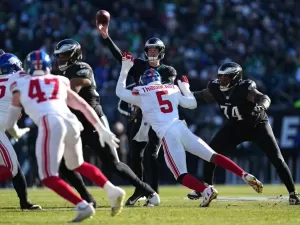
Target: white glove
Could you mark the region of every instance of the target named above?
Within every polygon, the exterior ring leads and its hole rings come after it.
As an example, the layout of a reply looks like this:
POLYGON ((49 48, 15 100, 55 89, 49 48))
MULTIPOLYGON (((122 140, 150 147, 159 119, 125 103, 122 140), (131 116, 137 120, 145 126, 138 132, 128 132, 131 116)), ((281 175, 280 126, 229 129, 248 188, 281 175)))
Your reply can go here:
POLYGON ((184 81, 179 80, 177 81, 179 89, 180 89, 183 94, 183 95, 187 96, 191 96, 192 94, 190 90, 190 86, 188 80, 186 76, 182 76, 182 80, 184 81))
POLYGON ((16 142, 23 136, 30 131, 30 128, 20 128, 16 125, 15 124, 13 128, 7 130, 16 142))
POLYGON ((132 54, 129 52, 124 52, 122 55, 122 64, 121 73, 122 75, 126 75, 126 77, 130 69, 134 64, 134 59, 132 58, 132 54))
POLYGON ((105 145, 105 143, 109 145, 112 148, 117 148, 119 147, 118 143, 121 141, 114 135, 116 134, 114 134, 106 128, 104 129, 102 129, 101 132, 98 132, 100 143, 103 148, 105 145))

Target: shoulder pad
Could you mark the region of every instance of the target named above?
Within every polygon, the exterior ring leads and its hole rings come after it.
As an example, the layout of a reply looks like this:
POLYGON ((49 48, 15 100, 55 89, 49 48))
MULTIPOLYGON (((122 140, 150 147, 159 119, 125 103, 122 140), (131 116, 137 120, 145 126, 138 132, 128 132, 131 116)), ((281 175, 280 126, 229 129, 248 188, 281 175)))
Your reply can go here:
POLYGON ((247 87, 247 88, 249 91, 257 88, 256 83, 252 80, 246 79, 248 80, 242 80, 239 84, 239 86, 243 86, 247 87))
POLYGON ((166 66, 166 67, 171 75, 173 76, 177 76, 177 72, 174 67, 170 66, 166 66))

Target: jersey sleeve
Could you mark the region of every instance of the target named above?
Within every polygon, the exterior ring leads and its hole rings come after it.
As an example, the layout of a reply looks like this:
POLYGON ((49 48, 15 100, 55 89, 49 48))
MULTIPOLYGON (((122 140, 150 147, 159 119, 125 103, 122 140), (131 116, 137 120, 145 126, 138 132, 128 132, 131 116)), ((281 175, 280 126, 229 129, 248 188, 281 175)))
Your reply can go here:
POLYGON ((58 77, 59 77, 59 78, 64 85, 68 88, 70 87, 70 80, 65 77, 61 76, 56 76, 58 77))
POLYGON ((79 64, 73 67, 71 71, 68 71, 68 77, 69 79, 76 78, 90 79, 91 77, 91 72, 92 74, 91 67, 90 69, 87 65, 81 64, 79 64))

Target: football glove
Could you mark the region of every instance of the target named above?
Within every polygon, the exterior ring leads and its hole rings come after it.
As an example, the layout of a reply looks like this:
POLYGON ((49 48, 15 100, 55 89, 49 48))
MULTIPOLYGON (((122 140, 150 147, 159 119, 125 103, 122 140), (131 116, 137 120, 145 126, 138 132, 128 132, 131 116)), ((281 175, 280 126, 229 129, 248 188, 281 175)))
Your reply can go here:
POLYGON ((122 53, 122 63, 121 74, 126 75, 127 75, 131 67, 133 66, 134 62, 133 63, 134 59, 132 58, 132 54, 129 52, 127 52, 122 53))
POLYGON ((99 136, 99 140, 102 147, 106 146, 105 145, 105 143, 109 145, 111 149, 112 148, 117 148, 119 147, 118 143, 121 141, 114 135, 116 134, 114 134, 106 128, 104 129, 102 129, 101 132, 98 132, 99 136))
POLYGON ((188 80, 186 76, 182 76, 182 81, 180 80, 177 81, 179 89, 180 89, 183 94, 183 95, 188 96, 192 95, 192 94, 190 90, 190 86, 188 80))
POLYGON ((19 139, 23 136, 30 131, 30 128, 20 128, 15 125, 13 128, 7 130, 7 131, 13 138, 17 143, 19 139))

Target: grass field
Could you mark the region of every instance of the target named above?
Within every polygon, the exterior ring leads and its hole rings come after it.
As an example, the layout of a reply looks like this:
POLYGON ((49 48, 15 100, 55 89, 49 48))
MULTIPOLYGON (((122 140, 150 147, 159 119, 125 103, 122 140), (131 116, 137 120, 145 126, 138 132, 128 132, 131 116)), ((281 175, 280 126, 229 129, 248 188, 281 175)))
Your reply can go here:
MULTIPOLYGON (((199 208, 199 201, 192 201, 185 198, 189 190, 179 186, 160 187, 161 205, 158 207, 154 207, 150 208, 142 207, 142 202, 133 207, 125 208, 119 216, 113 218, 109 214, 109 205, 106 197, 101 189, 92 188, 91 192, 96 198, 100 205, 95 216, 91 219, 82 222, 83 224, 98 225, 102 224, 107 225, 135 225, 197 225, 205 224, 214 225, 224 225, 247 224, 263 225, 286 224, 290 225, 295 224, 300 224, 300 206, 289 206, 287 200, 287 194, 284 187, 272 185, 273 186, 265 186, 263 194, 256 194, 249 186, 216 186, 219 192, 218 199, 212 202, 210 208, 199 208), (260 200, 252 199, 260 196, 260 200), (281 197, 282 193, 285 196, 281 197)), ((52 192, 46 189, 29 189, 30 199, 35 203, 42 204, 43 210, 35 212, 22 212, 18 207, 18 200, 14 191, 10 190, 0 190, 0 224, 13 224, 17 225, 24 224, 36 225, 49 224, 65 224, 75 216, 76 212, 72 211, 72 206, 52 192)), ((128 196, 132 194, 134 188, 129 188, 125 187, 128 196)))

